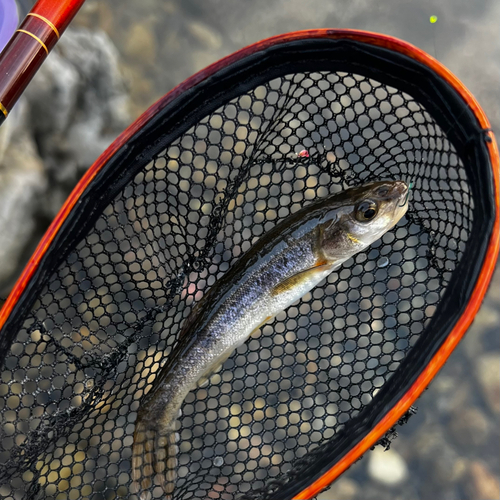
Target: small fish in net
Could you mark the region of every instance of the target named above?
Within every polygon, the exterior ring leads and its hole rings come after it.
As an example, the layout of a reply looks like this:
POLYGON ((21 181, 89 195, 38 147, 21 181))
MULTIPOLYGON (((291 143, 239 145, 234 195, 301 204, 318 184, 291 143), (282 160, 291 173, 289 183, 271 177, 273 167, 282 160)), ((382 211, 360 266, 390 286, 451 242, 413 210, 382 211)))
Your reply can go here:
MULTIPOLYGON (((3 498, 140 498, 133 486, 133 436, 140 407, 185 338, 181 335, 196 306, 226 276, 241 257, 284 220, 317 202, 359 185, 390 179, 412 184, 410 208, 392 230, 350 258, 299 299, 271 319, 234 351, 207 383, 190 391, 183 400, 173 439, 161 446, 176 446, 174 500, 198 498, 280 500, 313 498, 378 441, 384 445, 464 334, 485 294, 498 253, 498 150, 485 115, 467 90, 444 68, 421 51, 393 38, 358 31, 314 30, 275 37, 243 49, 189 79, 158 102, 125 132, 85 175, 54 222, 0 312, 0 430, 0 493, 3 498)), ((152 498, 164 498, 165 491, 153 475, 147 493, 152 498)))
POLYGON ((283 220, 259 239, 203 297, 194 307, 179 336, 180 341, 157 377, 149 393, 142 400, 135 427, 132 464, 135 489, 140 492, 152 486, 152 476, 168 496, 174 490, 178 451, 175 436, 175 423, 182 404, 189 392, 212 375, 234 351, 267 322, 301 298, 357 253, 365 249, 394 226, 407 211, 409 188, 403 181, 371 183, 350 189, 311 204, 283 220))

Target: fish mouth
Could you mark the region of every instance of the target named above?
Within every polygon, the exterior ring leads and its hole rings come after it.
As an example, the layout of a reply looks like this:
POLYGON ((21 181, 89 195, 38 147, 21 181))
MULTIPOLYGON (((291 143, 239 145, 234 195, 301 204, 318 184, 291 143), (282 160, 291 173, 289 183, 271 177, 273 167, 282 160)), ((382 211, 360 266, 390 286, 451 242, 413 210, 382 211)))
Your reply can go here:
POLYGON ((381 200, 391 202, 398 202, 399 205, 406 203, 408 197, 408 193, 411 188, 403 181, 382 181, 373 183, 374 189, 374 196, 381 200))
POLYGON ((406 205, 408 201, 409 197, 409 192, 411 188, 411 184, 409 187, 404 181, 392 181, 388 192, 384 199, 393 203, 398 207, 402 207, 406 205))
POLYGON ((408 197, 410 188, 404 181, 395 181, 393 185, 392 192, 394 198, 399 199, 399 206, 403 206, 407 204, 409 196, 408 197))
POLYGON ((409 187, 405 182, 401 181, 395 181, 392 189, 393 199, 395 200, 394 213, 395 220, 399 220, 406 212, 408 208, 409 194, 411 187, 411 183, 409 187))

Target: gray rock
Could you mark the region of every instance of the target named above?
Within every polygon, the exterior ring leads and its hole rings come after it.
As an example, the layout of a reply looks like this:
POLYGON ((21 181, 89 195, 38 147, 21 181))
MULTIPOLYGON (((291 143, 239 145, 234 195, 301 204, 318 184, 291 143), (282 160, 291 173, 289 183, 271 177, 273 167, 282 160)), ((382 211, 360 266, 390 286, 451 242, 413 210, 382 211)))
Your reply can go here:
POLYGON ((428 424, 423 427, 420 427, 412 438, 413 451, 418 459, 424 462, 429 462, 435 453, 444 446, 446 440, 444 435, 440 426, 435 424, 433 425, 428 424))
POLYGON ((412 450, 417 460, 416 461, 425 472, 429 490, 449 484, 457 481, 462 477, 464 470, 463 461, 453 446, 452 446, 444 428, 436 424, 421 427, 415 435, 411 444, 412 450))
POLYGON ((435 400, 435 409, 442 415, 447 415, 454 412, 458 412, 462 411, 469 397, 471 388, 471 382, 466 379, 460 384, 456 383, 456 375, 452 376, 447 374, 443 371, 433 382, 429 389, 435 400))
POLYGON ((463 460, 462 460, 453 447, 446 443, 439 453, 428 465, 428 472, 431 478, 436 485, 446 485, 458 481, 462 476, 464 472, 463 460))
POLYGON ((12 280, 18 272, 24 250, 29 244, 34 232, 36 224, 36 216, 39 206, 39 200, 47 186, 46 180, 43 169, 43 164, 36 152, 36 147, 31 137, 14 126, 15 133, 14 138, 5 150, 0 166, 0 288, 12 280))
POLYGON ((3 294, 13 281, 40 235, 54 217, 77 182, 86 170, 129 122, 128 95, 119 68, 117 51, 107 35, 102 32, 85 29, 74 30, 69 28, 47 59, 2 127, 0 137, 0 235, 2 243, 0 250, 0 289, 3 294))
POLYGON ((39 71, 26 93, 30 111, 30 127, 36 139, 52 185, 44 208, 49 219, 55 215, 69 192, 81 175, 129 122, 126 93, 124 83, 118 68, 118 54, 105 33, 80 29, 67 31, 39 71), (57 192, 58 188, 62 189, 62 193, 57 192))
POLYGON ((1 164, 6 149, 10 141, 10 138, 12 134, 12 117, 7 122, 6 120, 1 128, 0 126, 0 164, 1 164))
POLYGON ((494 303, 494 294, 497 287, 500 289, 500 284, 493 282, 490 288, 489 300, 485 300, 475 319, 463 341, 465 352, 469 358, 474 362, 483 350, 483 343, 485 335, 489 332, 498 332, 498 326, 500 323, 500 309, 498 306, 498 299, 494 303))

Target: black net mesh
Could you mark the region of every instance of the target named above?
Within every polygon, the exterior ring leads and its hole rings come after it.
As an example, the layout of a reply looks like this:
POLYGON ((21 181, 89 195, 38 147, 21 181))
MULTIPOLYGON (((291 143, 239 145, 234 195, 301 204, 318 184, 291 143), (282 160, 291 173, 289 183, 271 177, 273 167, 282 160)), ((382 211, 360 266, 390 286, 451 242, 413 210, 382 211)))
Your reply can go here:
MULTIPOLYGON (((280 314, 234 352, 208 384, 190 393, 183 405, 179 428, 179 464, 174 499, 232 499, 244 494, 254 498, 271 498, 277 488, 299 476, 360 411, 369 407, 421 337, 440 302, 472 231, 474 202, 463 163, 447 135, 420 101, 407 93, 360 74, 331 71, 291 73, 269 80, 222 104, 165 147, 116 194, 83 239, 66 253, 36 298, 5 358, 0 374, 0 494, 1 498, 110 499, 136 496, 130 493, 132 436, 139 403, 174 346, 182 326, 196 302, 257 239, 280 220, 318 198, 373 179, 401 179, 414 184, 409 214, 390 233, 348 262, 304 298, 280 314)), ((152 498, 164 496, 159 488, 151 488, 152 498)))

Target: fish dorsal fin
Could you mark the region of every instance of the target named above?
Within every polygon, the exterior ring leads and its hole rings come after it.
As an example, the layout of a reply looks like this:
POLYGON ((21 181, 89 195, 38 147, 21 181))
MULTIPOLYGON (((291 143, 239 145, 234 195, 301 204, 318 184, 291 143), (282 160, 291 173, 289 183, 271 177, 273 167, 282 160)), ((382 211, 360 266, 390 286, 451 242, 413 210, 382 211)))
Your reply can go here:
POLYGON ((323 275, 334 268, 334 263, 321 264, 296 274, 282 281, 271 290, 271 295, 275 296, 292 290, 298 287, 308 281, 314 280, 323 275))

